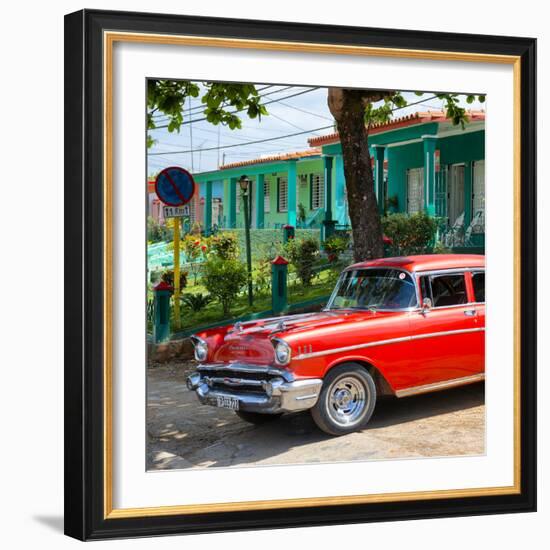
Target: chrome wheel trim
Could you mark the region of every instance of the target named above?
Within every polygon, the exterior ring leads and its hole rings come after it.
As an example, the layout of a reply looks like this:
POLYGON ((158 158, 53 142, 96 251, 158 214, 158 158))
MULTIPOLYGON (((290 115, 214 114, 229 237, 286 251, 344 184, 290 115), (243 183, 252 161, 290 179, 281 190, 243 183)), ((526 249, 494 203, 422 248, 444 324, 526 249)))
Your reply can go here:
POLYGON ((366 385, 360 377, 354 375, 346 374, 333 381, 327 392, 327 409, 329 417, 338 425, 344 427, 350 427, 360 422, 368 408, 370 401, 370 396, 366 385))

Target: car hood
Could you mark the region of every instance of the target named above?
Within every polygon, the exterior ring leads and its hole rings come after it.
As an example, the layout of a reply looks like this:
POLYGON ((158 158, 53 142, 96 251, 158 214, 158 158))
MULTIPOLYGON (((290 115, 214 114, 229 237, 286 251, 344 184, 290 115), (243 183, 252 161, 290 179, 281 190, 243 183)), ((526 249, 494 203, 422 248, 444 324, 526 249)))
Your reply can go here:
POLYGON ((273 318, 233 325, 229 327, 226 333, 222 336, 218 335, 217 343, 213 358, 214 361, 225 362, 237 361, 254 362, 260 364, 272 363, 274 358, 272 338, 282 338, 293 347, 309 343, 309 338, 313 333, 320 334, 326 331, 331 332, 347 326, 374 320, 382 316, 395 315, 395 312, 386 312, 347 310, 329 310, 316 313, 311 313, 273 318))

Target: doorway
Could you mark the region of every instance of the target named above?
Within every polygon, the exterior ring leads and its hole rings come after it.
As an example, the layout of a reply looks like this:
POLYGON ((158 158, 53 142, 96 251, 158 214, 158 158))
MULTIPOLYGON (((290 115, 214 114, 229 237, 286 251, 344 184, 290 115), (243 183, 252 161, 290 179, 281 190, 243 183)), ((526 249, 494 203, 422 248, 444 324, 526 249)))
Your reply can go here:
POLYGON ((456 164, 450 166, 449 170, 448 189, 448 208, 447 213, 449 221, 449 225, 452 227, 459 222, 459 218, 463 216, 465 207, 464 194, 464 164, 456 164))

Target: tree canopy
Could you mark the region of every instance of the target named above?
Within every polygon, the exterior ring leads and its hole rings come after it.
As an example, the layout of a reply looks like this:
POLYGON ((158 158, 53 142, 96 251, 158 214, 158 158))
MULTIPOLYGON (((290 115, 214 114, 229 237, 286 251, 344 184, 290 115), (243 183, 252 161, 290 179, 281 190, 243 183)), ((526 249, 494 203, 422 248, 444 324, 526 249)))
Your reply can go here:
MULTIPOLYGON (((256 87, 251 84, 240 84, 209 82, 203 82, 202 86, 195 82, 186 81, 154 80, 150 79, 147 85, 147 124, 148 130, 166 127, 169 132, 179 131, 184 121, 184 107, 188 98, 198 98, 202 93, 201 102, 204 108, 199 110, 207 121, 214 125, 222 124, 233 130, 242 128, 242 120, 238 113, 244 113, 252 119, 268 114, 266 107, 260 103, 261 97, 256 87), (158 111, 166 116, 168 120, 159 125, 155 115, 158 111)), ((152 146, 154 142, 149 133, 148 140, 148 147, 152 146)))
MULTIPOLYGON (((410 105, 401 91, 355 89, 347 88, 328 88, 328 107, 335 120, 341 143, 348 201, 348 206, 354 245, 354 257, 358 261, 381 256, 383 252, 382 230, 375 192, 368 142, 369 131, 372 125, 387 122, 392 118, 394 112, 410 105)), ((170 132, 179 132, 184 123, 205 120, 214 125, 222 124, 235 131, 242 128, 242 115, 255 119, 269 114, 256 85, 248 84, 160 80, 149 80, 147 88, 147 129, 166 128, 170 132), (190 121, 184 120, 187 98, 200 98, 201 105, 197 108, 187 111, 190 121)), ((442 101, 447 114, 453 124, 464 128, 468 121, 467 109, 460 104, 464 94, 452 93, 435 93, 433 97, 442 101)), ((486 96, 470 94, 465 97, 466 104, 472 104, 476 99, 483 104, 486 96)), ((148 133, 148 148, 156 141, 148 133)), ((419 96, 423 96, 424 92, 415 92, 419 96)))

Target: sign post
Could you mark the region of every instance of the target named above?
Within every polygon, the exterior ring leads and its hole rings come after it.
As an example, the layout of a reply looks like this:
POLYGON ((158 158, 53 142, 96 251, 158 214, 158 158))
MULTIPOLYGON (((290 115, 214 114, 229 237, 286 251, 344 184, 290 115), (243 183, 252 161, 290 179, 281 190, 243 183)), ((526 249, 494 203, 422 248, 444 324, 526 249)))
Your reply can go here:
POLYGON ((158 175, 155 181, 155 191, 160 200, 167 206, 164 207, 165 213, 168 209, 170 217, 173 217, 173 228, 174 232, 173 239, 174 249, 173 253, 174 275, 174 308, 173 327, 176 331, 181 327, 180 309, 180 219, 184 214, 185 210, 181 207, 189 202, 193 196, 195 191, 195 183, 191 174, 187 171, 179 167, 170 167, 162 170, 158 175), (173 207, 169 209, 166 207, 173 207))
POLYGON ((180 291, 181 293, 180 284, 180 217, 173 217, 173 227, 174 235, 173 239, 174 249, 173 253, 174 271, 174 329, 180 330, 180 291))

